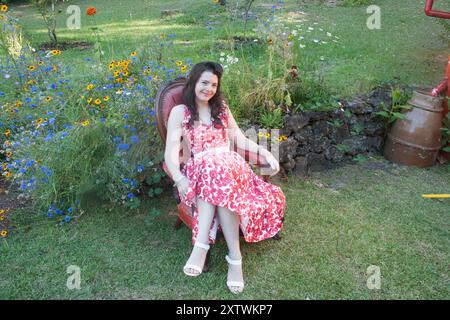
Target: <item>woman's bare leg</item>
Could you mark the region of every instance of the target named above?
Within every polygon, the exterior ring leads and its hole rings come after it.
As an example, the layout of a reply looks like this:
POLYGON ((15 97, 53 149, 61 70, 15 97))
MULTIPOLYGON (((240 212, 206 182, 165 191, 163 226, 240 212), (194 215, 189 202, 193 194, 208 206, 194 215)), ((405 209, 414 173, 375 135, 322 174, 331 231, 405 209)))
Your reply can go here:
MULTIPOLYGON (((198 198, 197 202, 198 212, 198 232, 197 236, 196 241, 208 245, 209 243, 209 233, 213 218, 214 218, 215 206, 202 200, 203 199, 198 198)), ((204 263, 206 258, 207 250, 194 246, 194 247, 188 260, 186 264, 192 264, 201 268, 203 268, 204 263)), ((187 271, 192 274, 196 274, 199 272, 193 269, 187 268, 187 271)))
MULTIPOLYGON (((242 258, 240 249, 239 236, 239 218, 237 214, 231 211, 227 208, 222 207, 218 207, 218 213, 222 230, 226 241, 229 252, 228 255, 230 259, 235 260, 239 260, 242 258)), ((229 264, 228 273, 228 281, 239 281, 243 282, 243 278, 242 265, 233 265, 229 264)), ((229 289, 234 293, 242 292, 243 288, 233 286, 229 289)))

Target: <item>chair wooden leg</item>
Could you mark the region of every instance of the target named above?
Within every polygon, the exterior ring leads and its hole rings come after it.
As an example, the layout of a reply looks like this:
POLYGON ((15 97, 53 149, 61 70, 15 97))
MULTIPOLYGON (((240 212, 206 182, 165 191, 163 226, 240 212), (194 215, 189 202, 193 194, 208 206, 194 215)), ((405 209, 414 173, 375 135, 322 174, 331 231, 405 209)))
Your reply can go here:
POLYGON ((274 240, 281 240, 282 239, 281 232, 280 230, 276 235, 271 238, 274 240))
POLYGON ((179 218, 181 217, 177 217, 177 220, 174 225, 174 229, 176 230, 180 229, 181 225, 182 227, 183 221, 179 218))

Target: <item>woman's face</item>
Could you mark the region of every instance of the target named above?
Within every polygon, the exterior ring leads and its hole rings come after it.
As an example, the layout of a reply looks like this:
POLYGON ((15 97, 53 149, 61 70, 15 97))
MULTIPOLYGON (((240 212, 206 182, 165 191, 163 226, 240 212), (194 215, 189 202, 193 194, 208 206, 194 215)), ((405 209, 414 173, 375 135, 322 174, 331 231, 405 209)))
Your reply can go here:
POLYGON ((218 77, 210 71, 204 71, 197 82, 195 88, 196 100, 199 102, 208 102, 216 93, 218 85, 218 77))

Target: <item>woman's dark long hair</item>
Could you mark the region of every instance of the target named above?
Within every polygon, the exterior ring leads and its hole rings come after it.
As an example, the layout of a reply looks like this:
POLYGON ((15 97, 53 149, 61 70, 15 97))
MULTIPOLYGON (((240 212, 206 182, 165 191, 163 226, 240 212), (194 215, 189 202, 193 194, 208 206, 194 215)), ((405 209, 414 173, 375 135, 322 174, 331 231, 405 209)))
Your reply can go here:
POLYGON ((195 87, 203 72, 208 71, 216 75, 218 79, 217 89, 215 95, 207 102, 211 108, 211 114, 213 121, 214 128, 222 128, 223 125, 221 117, 225 111, 224 107, 222 94, 220 90, 221 82, 221 78, 224 70, 220 64, 213 62, 201 62, 193 66, 183 90, 183 99, 190 112, 191 116, 189 124, 193 127, 194 121, 199 121, 199 117, 197 109, 196 100, 195 87))

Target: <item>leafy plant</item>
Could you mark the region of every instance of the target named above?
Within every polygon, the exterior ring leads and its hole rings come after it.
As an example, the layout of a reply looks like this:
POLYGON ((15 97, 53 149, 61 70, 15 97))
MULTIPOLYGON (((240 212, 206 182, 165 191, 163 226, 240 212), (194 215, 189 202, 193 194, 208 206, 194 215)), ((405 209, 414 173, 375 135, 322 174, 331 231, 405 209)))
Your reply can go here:
POLYGON ((383 110, 376 113, 376 114, 381 116, 385 118, 388 124, 392 124, 394 122, 398 119, 405 119, 404 111, 411 110, 413 107, 406 103, 410 97, 410 93, 403 92, 398 88, 392 88, 392 103, 390 107, 388 107, 383 103, 381 103, 383 110))
POLYGON ((336 145, 336 148, 343 153, 345 153, 349 151, 350 150, 349 146, 348 146, 344 144, 340 144, 336 145))
POLYGON ((342 127, 343 123, 338 119, 334 119, 333 121, 327 121, 327 123, 336 128, 338 128, 342 127))
POLYGON ((264 110, 261 115, 260 118, 260 123, 264 128, 269 129, 281 128, 283 125, 283 111, 281 108, 277 108, 271 111, 269 110, 264 110))
MULTIPOLYGON (((47 28, 48 34, 50 41, 53 46, 57 46, 58 42, 56 31, 56 15, 58 12, 56 7, 58 0, 31 0, 31 4, 35 5, 42 17, 47 28)), ((66 0, 60 0, 64 2, 66 0)))

